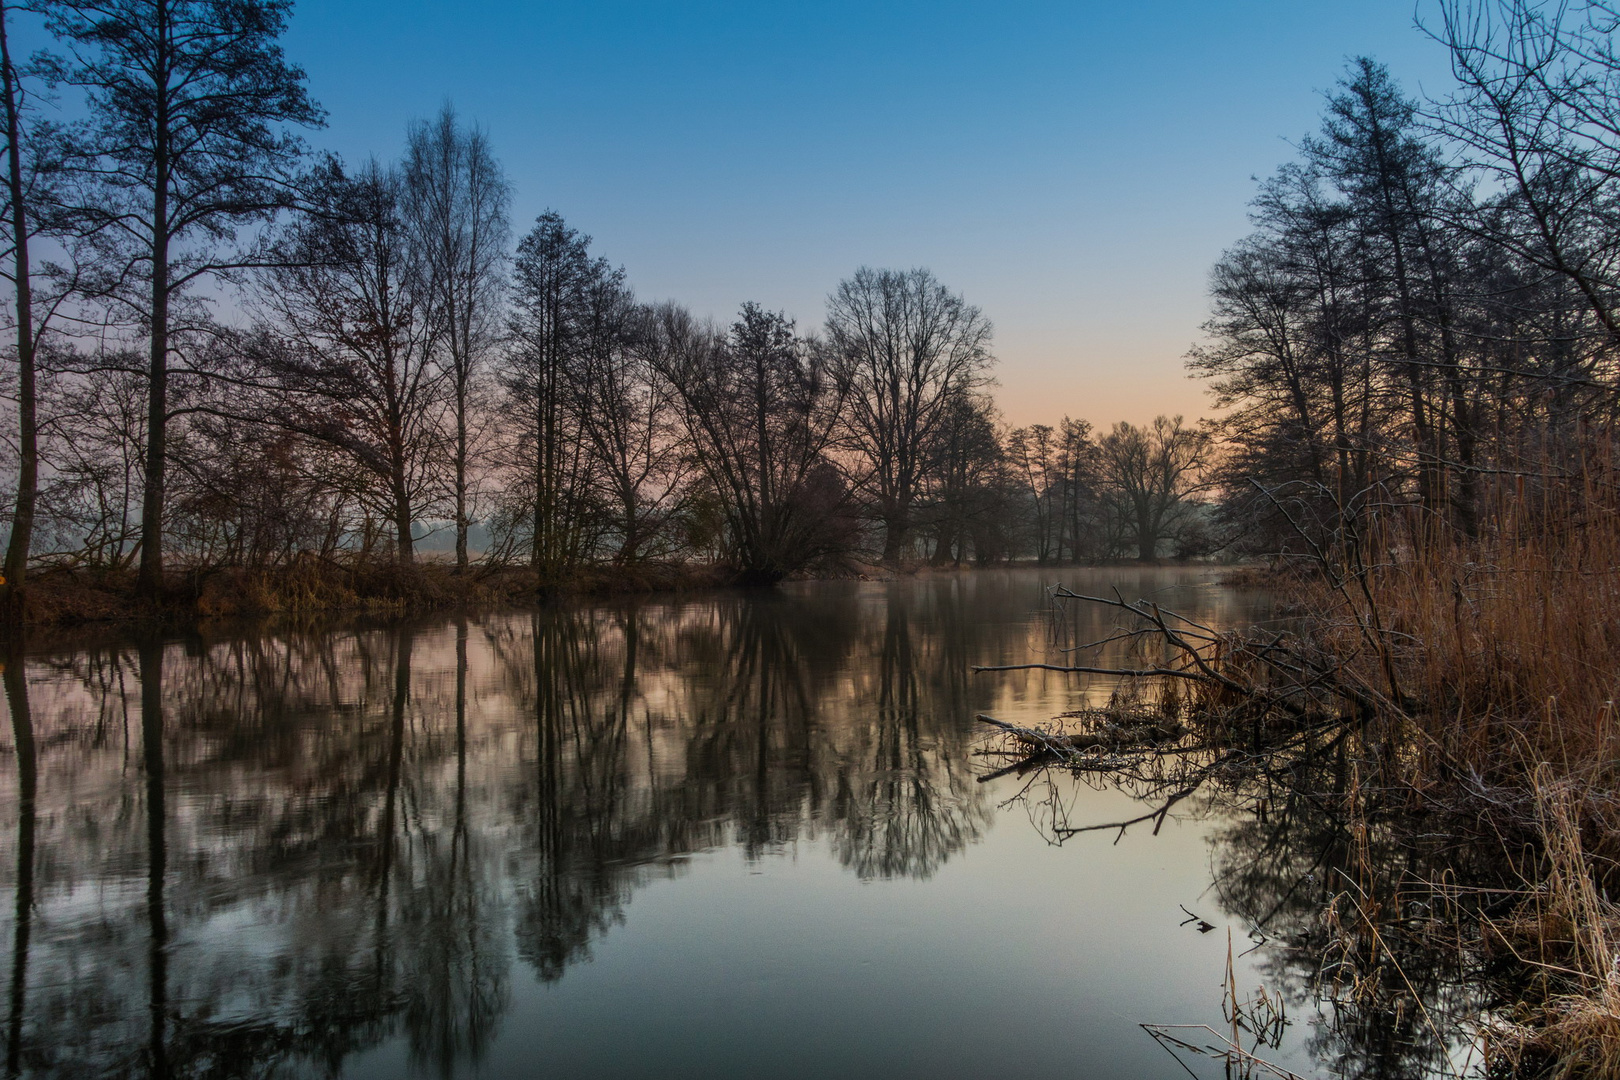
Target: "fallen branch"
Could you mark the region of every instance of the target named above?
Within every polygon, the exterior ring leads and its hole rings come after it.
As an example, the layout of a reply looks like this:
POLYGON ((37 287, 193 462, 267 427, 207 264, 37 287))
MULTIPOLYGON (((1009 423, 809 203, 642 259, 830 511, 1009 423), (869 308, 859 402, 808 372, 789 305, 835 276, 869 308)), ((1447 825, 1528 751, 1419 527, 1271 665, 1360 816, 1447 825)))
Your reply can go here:
POLYGON ((975 716, 978 721, 988 724, 1041 751, 1059 755, 1099 748, 1116 749, 1126 747, 1154 746, 1178 739, 1187 734, 1189 729, 1179 723, 1158 718, 1142 720, 1131 725, 1109 720, 1103 727, 1092 731, 1065 734, 1015 726, 981 713, 975 716))
POLYGON ((1082 673, 1108 675, 1122 677, 1151 677, 1160 676, 1173 677, 1203 682, 1215 681, 1199 672, 1164 668, 1131 669, 1085 666, 1066 666, 1041 663, 1026 663, 1009 665, 975 666, 970 669, 975 673, 1020 670, 1047 670, 1065 673, 1082 673))
POLYGON ((1252 1076, 1255 1070, 1260 1070, 1278 1080, 1305 1080, 1297 1074, 1258 1056, 1207 1025, 1163 1024, 1144 1024, 1138 1025, 1169 1051, 1186 1070, 1186 1064, 1180 1061, 1179 1051, 1212 1058, 1223 1063, 1229 1071, 1228 1075, 1252 1076), (1205 1032, 1216 1041, 1201 1045, 1181 1037, 1173 1032, 1205 1032))

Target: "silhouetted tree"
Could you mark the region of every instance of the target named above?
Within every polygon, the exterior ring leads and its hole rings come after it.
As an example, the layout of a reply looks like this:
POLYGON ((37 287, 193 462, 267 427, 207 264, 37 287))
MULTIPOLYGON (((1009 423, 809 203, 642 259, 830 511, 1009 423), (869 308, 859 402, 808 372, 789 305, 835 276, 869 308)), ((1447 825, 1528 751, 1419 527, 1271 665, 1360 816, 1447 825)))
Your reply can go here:
POLYGON ((25 92, 21 74, 12 58, 8 33, 11 9, 0 1, 0 112, 6 143, 5 240, 11 259, 5 275, 14 289, 15 318, 14 337, 17 364, 18 472, 10 535, 2 569, 7 589, 16 590, 25 581, 32 544, 37 499, 39 463, 38 400, 36 352, 38 343, 34 306, 33 269, 29 244, 39 224, 34 205, 38 159, 31 146, 25 146, 25 92))
POLYGON ((544 581, 553 582, 583 559, 592 541, 591 474, 592 459, 571 404, 587 344, 591 294, 607 279, 622 282, 622 273, 589 254, 590 239, 567 226, 559 214, 547 211, 520 242, 514 264, 510 329, 513 341, 505 377, 511 412, 517 420, 521 484, 519 491, 530 526, 531 562, 544 581))
POLYGON ((891 565, 902 557, 911 538, 916 502, 921 495, 930 443, 954 401, 982 385, 993 359, 989 350, 992 326, 979 310, 948 290, 927 269, 879 270, 863 267, 836 288, 828 299, 827 336, 837 378, 850 387, 845 437, 861 461, 856 481, 872 499, 884 532, 882 558, 891 565))
POLYGON ((1139 559, 1148 560, 1157 557, 1160 542, 1169 538, 1177 527, 1185 523, 1195 507, 1187 497, 1198 479, 1198 472, 1206 463, 1208 437, 1198 429, 1185 427, 1181 417, 1158 417, 1145 427, 1119 421, 1099 443, 1102 482, 1108 496, 1116 500, 1139 559))
POLYGON ((820 558, 840 552, 851 541, 845 518, 846 491, 827 455, 834 442, 845 399, 845 386, 837 380, 824 350, 796 335, 791 319, 748 302, 726 336, 697 322, 683 309, 666 304, 652 311, 648 340, 653 365, 679 403, 680 434, 717 501, 724 526, 724 554, 746 581, 773 583, 820 558))
POLYGON ((170 321, 176 304, 198 280, 255 259, 233 245, 239 229, 264 222, 292 203, 291 174, 304 148, 286 127, 319 125, 324 115, 306 93, 303 71, 285 61, 278 39, 284 31, 292 0, 41 0, 50 28, 71 54, 53 68, 56 79, 85 91, 90 118, 76 127, 67 163, 83 181, 77 211, 93 226, 104 226, 106 264, 101 295, 121 307, 148 336, 146 433, 144 450, 139 588, 149 596, 163 588, 163 527, 168 428, 176 412, 169 399, 170 358, 187 326, 170 321))
POLYGON ((453 425, 452 495, 454 508, 456 566, 464 570, 468 564, 470 441, 478 434, 472 428, 479 376, 499 332, 499 301, 509 233, 507 210, 511 191, 482 129, 462 125, 448 103, 433 120, 417 123, 410 130, 404 166, 404 214, 416 249, 415 270, 426 277, 422 289, 443 328, 443 346, 447 354, 453 425))
POLYGON ((971 554, 980 565, 1011 556, 1017 547, 1017 515, 1013 514, 1004 451, 998 435, 993 402, 982 396, 963 392, 950 396, 939 423, 931 431, 919 478, 925 485, 926 508, 923 516, 935 535, 931 563, 961 565, 971 554))
POLYGON ((440 491, 442 457, 441 420, 445 405, 445 372, 435 363, 435 349, 443 328, 402 217, 403 184, 399 174, 372 161, 351 178, 333 165, 325 171, 319 195, 320 211, 287 230, 280 245, 281 265, 263 272, 260 303, 272 322, 247 343, 274 384, 274 422, 343 451, 373 483, 366 488, 394 530, 395 557, 406 564, 414 558, 414 528, 423 508, 440 491))

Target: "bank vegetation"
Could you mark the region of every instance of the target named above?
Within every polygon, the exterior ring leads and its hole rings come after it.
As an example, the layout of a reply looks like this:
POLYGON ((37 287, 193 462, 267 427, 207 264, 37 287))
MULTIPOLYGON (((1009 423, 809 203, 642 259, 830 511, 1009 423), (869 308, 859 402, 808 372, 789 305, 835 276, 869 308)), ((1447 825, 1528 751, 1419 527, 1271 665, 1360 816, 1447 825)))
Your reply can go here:
POLYGON ((0 116, 6 137, 3 271, 11 284, 3 436, 9 536, 4 572, 7 601, 38 620, 168 608, 273 610, 368 603, 394 605, 684 583, 770 583, 798 574, 1028 559, 1046 562, 1204 554, 1214 549, 1199 492, 1210 441, 1199 428, 1171 418, 1094 433, 1083 420, 1010 429, 994 408, 990 320, 926 269, 859 269, 830 290, 824 323, 807 332, 786 314, 743 301, 734 320, 704 319, 678 303, 637 297, 626 273, 554 210, 514 238, 510 215, 514 187, 485 132, 449 107, 408 127, 398 159, 348 161, 312 150, 304 137, 326 121, 301 69, 282 52, 291 1, 121 0, 109 2, 0 3, 0 24, 51 46, 24 60, 0 37, 0 116))
POLYGON ((1268 560, 1289 617, 1270 629, 1225 635, 1190 623, 1154 605, 1106 597, 1145 659, 1130 675, 1163 719, 1144 728, 1139 706, 1071 718, 1066 729, 1010 734, 1017 755, 1115 775, 1153 801, 1145 823, 1201 788, 1215 787, 1260 821, 1289 800, 1308 801, 1337 840, 1336 854, 1295 883, 1317 906, 1293 945, 1310 958, 1312 993, 1387 1056, 1366 1064, 1367 1075, 1448 1075, 1465 1060, 1489 1076, 1620 1076, 1620 806, 1620 446, 1620 70, 1614 6, 1481 1, 1422 6, 1419 23, 1450 56, 1456 83, 1423 100, 1408 96, 1380 63, 1357 58, 1327 97, 1321 130, 1298 143, 1298 157, 1260 185, 1251 232, 1212 271, 1213 316, 1190 362, 1219 395, 1221 456, 1214 472, 1221 518, 1239 546, 1268 560), (1465 968, 1470 1008, 1444 1011, 1434 972, 1465 968))

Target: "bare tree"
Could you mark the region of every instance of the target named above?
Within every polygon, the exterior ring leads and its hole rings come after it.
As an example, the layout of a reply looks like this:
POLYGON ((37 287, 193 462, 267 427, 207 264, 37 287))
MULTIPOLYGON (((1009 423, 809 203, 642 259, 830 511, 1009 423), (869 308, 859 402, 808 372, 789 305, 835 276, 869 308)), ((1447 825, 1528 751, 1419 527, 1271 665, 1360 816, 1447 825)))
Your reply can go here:
POLYGON ((846 424, 848 443, 860 458, 859 482, 874 496, 884 531, 883 558, 890 565, 900 560, 911 536, 915 504, 921 491, 929 441, 944 419, 952 399, 983 384, 992 359, 989 349, 992 327, 979 310, 948 290, 927 269, 879 270, 863 267, 836 288, 828 300, 827 335, 838 379, 850 387, 846 424))
POLYGON ((1473 530, 1476 439, 1468 383, 1460 352, 1454 258, 1458 248, 1446 225, 1444 170, 1438 149, 1420 136, 1416 103, 1404 96, 1384 66, 1361 56, 1351 62, 1337 92, 1329 95, 1321 136, 1304 141, 1305 158, 1342 192, 1365 247, 1363 271, 1372 280, 1395 331, 1381 342, 1382 350, 1403 375, 1419 500, 1425 509, 1443 518, 1448 498, 1448 462, 1455 462, 1453 510, 1466 531, 1473 530))
POLYGON ((478 434, 471 429, 472 403, 481 370, 499 334, 499 298, 509 232, 507 213, 511 192, 483 130, 463 126, 448 103, 433 120, 417 123, 410 129, 405 164, 405 215, 420 253, 417 263, 426 278, 425 295, 436 308, 448 357, 454 438, 452 495, 454 504, 456 565, 459 571, 468 567, 470 441, 478 434))
POLYGON ((581 298, 578 358, 567 369, 569 407, 594 462, 593 477, 613 562, 623 565, 668 552, 669 525, 681 509, 690 456, 676 435, 672 385, 655 374, 654 363, 659 351, 646 347, 657 334, 654 317, 636 303, 620 273, 593 274, 581 298))
POLYGON ((588 334, 589 297, 605 278, 622 282, 622 273, 589 253, 590 239, 567 226, 560 215, 548 210, 520 242, 514 264, 509 325, 512 347, 507 359, 505 379, 511 414, 518 420, 521 488, 531 525, 531 562, 545 583, 553 583, 585 557, 594 535, 591 508, 593 459, 580 429, 571 394, 579 383, 588 334))
POLYGON ((91 223, 106 228, 108 264, 104 293, 146 330, 148 383, 139 588, 148 597, 163 589, 163 522, 168 428, 174 414, 169 401, 170 360, 176 344, 170 311, 198 280, 254 260, 234 244, 239 229, 267 221, 292 201, 289 177, 304 148, 287 125, 319 126, 324 115, 306 93, 304 71, 286 62, 277 38, 284 32, 292 0, 42 0, 50 28, 71 55, 52 72, 58 80, 86 91, 91 116, 78 127, 70 160, 85 188, 78 207, 91 223))
POLYGON ((1169 537, 1176 525, 1185 520, 1191 508, 1187 498, 1198 477, 1198 472, 1206 463, 1208 437, 1198 429, 1185 427, 1180 416, 1169 418, 1161 415, 1145 427, 1119 421, 1099 443, 1102 477, 1109 490, 1118 501, 1135 540, 1139 559, 1150 560, 1156 557, 1160 541, 1169 537))
POLYGON ((440 433, 446 378, 434 357, 442 327, 431 299, 423 294, 425 277, 411 261, 415 251, 402 218, 403 182, 399 174, 372 161, 351 179, 334 165, 326 169, 320 187, 319 212, 289 228, 279 247, 281 264, 260 273, 259 303, 270 322, 247 343, 247 352, 262 365, 275 393, 271 414, 276 423, 343 450, 373 481, 374 500, 394 527, 396 560, 406 564, 414 559, 413 527, 440 486, 440 433))
POLYGON ((41 485, 35 549, 40 557, 70 565, 82 565, 98 569, 125 568, 138 556, 140 489, 144 452, 145 381, 139 353, 93 356, 83 371, 48 388, 53 421, 48 430, 51 468, 41 485))
POLYGON ((1567 278, 1611 342, 1620 342, 1620 236, 1614 186, 1620 179, 1620 58, 1611 39, 1620 15, 1615 3, 1547 4, 1524 0, 1444 0, 1428 32, 1449 50, 1458 88, 1432 107, 1430 119, 1441 134, 1466 152, 1469 165, 1509 193, 1488 222, 1489 238, 1532 266, 1567 278))
POLYGON ((1099 546, 1096 534, 1098 451, 1091 437, 1091 425, 1086 421, 1064 417, 1058 430, 1058 472, 1061 488, 1057 553, 1060 560, 1063 556, 1064 539, 1068 542, 1069 558, 1076 561, 1098 552, 1099 546))
POLYGON ((37 496, 39 455, 37 417, 36 344, 32 274, 29 243, 36 226, 31 213, 29 176, 25 170, 23 111, 24 95, 20 75, 11 58, 7 23, 10 12, 0 0, 0 107, 3 111, 6 143, 6 225, 12 265, 9 275, 15 292, 15 336, 18 370, 18 479, 10 536, 3 569, 7 589, 14 591, 24 582, 31 547, 37 496))
POLYGON ((951 395, 940 420, 929 435, 923 475, 926 504, 923 516, 935 534, 931 563, 961 565, 971 549, 973 560, 982 565, 1011 556, 1018 546, 1018 517, 1013 508, 1004 447, 998 435, 998 419, 994 404, 987 396, 963 392, 951 395))
POLYGON ((747 302, 727 335, 694 320, 684 309, 664 304, 652 312, 647 344, 652 363, 678 401, 682 442, 717 499, 724 524, 725 554, 745 582, 772 583, 839 549, 849 540, 842 526, 846 492, 828 458, 845 401, 846 387, 836 377, 825 351, 796 335, 791 319, 747 302))
POLYGON ((1060 556, 1064 520, 1062 510, 1063 486, 1060 442, 1051 425, 1037 424, 1010 430, 1005 441, 1005 452, 1008 462, 1028 502, 1034 552, 1038 563, 1043 565, 1060 556))
POLYGON ((1352 205, 1328 191, 1321 173, 1291 164, 1265 183, 1254 207, 1257 232, 1225 254, 1212 272, 1213 315, 1204 327, 1209 342, 1192 350, 1188 367, 1210 379, 1217 405, 1226 411, 1219 424, 1227 449, 1221 472, 1232 495, 1230 512, 1254 541, 1269 545, 1285 525, 1267 499, 1256 496, 1251 480, 1269 490, 1293 480, 1306 481, 1318 495, 1313 514, 1330 523, 1362 491, 1407 470, 1387 453, 1389 433, 1396 429, 1410 383, 1401 367, 1380 363, 1386 324, 1377 275, 1366 272, 1363 230, 1352 205))

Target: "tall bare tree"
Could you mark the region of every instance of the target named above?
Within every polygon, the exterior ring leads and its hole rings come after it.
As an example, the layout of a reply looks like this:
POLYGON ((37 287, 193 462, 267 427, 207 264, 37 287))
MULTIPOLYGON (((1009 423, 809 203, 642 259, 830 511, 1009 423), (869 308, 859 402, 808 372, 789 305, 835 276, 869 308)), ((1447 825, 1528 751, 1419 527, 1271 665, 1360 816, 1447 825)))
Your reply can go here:
POLYGON ((1058 429, 1058 471, 1061 490, 1058 513, 1061 519, 1058 531, 1057 557, 1062 560, 1065 540, 1068 546, 1069 558, 1076 561, 1098 554, 1096 483, 1098 463, 1097 447, 1091 436, 1091 426, 1087 421, 1064 417, 1058 429))
POLYGON ((567 226, 560 215, 548 210, 520 242, 514 263, 509 326, 512 342, 505 378, 512 416, 517 417, 526 494, 532 563, 544 583, 552 583, 583 558, 590 541, 591 457, 580 430, 571 396, 587 347, 591 293, 605 279, 622 280, 622 273, 589 253, 590 238, 567 226))
POLYGON ((178 300, 199 280, 255 260, 238 242, 238 231, 267 221, 293 201, 291 178, 304 146, 288 127, 322 124, 324 114, 306 93, 304 71, 286 61, 278 40, 286 28, 292 0, 40 0, 50 28, 70 53, 52 72, 59 81, 84 90, 90 117, 77 127, 69 161, 84 184, 77 209, 108 238, 105 296, 121 306, 147 334, 147 406, 139 590, 149 597, 163 590, 165 481, 171 408, 169 384, 177 330, 170 317, 178 300))
POLYGON ((684 480, 690 472, 687 447, 676 437, 672 387, 654 374, 655 350, 647 348, 649 337, 657 336, 653 318, 636 300, 619 273, 593 273, 581 297, 577 361, 567 366, 567 401, 593 462, 592 479, 611 559, 620 566, 668 552, 669 526, 682 507, 684 480))
POLYGON ((862 461, 858 479, 875 500, 884 531, 883 560, 891 565, 901 559, 910 539, 931 437, 944 420, 953 399, 983 384, 993 359, 990 352, 991 325, 978 309, 950 291, 926 269, 879 270, 863 267, 836 288, 828 299, 827 336, 838 380, 850 387, 846 424, 848 443, 862 461))
POLYGON ((1038 563, 1043 565, 1060 556, 1063 536, 1063 482, 1060 440, 1051 425, 1036 424, 1011 430, 1005 440, 1005 453, 1010 467, 1027 498, 1034 552, 1038 563))
POLYGON ((394 528, 395 559, 406 564, 414 559, 414 526, 440 486, 442 461, 440 436, 446 375, 434 358, 442 328, 437 307, 423 294, 425 277, 412 262, 414 251, 402 216, 403 182, 399 174, 372 161, 350 178, 333 165, 325 171, 316 213, 290 227, 279 245, 279 264, 262 272, 259 302, 270 322, 247 343, 274 390, 269 417, 279 424, 344 451, 371 480, 376 503, 394 528))
POLYGON ((36 350, 38 343, 35 321, 32 265, 29 245, 38 223, 32 212, 31 167, 24 144, 24 86, 18 69, 12 59, 8 30, 11 7, 0 0, 0 102, 6 142, 6 240, 11 257, 8 277, 13 285, 15 306, 15 343, 18 371, 18 474, 10 537, 3 564, 3 574, 8 591, 14 592, 24 584, 33 537, 38 487, 39 454, 36 350))
POLYGON ((509 236, 508 208, 511 192, 484 131, 463 125, 447 103, 436 118, 411 126, 404 168, 405 210, 414 243, 420 247, 419 268, 426 277, 426 296, 438 310, 448 362, 454 431, 452 492, 454 505, 456 565, 459 571, 468 567, 469 497, 469 462, 473 396, 489 352, 499 336, 499 301, 509 236))

